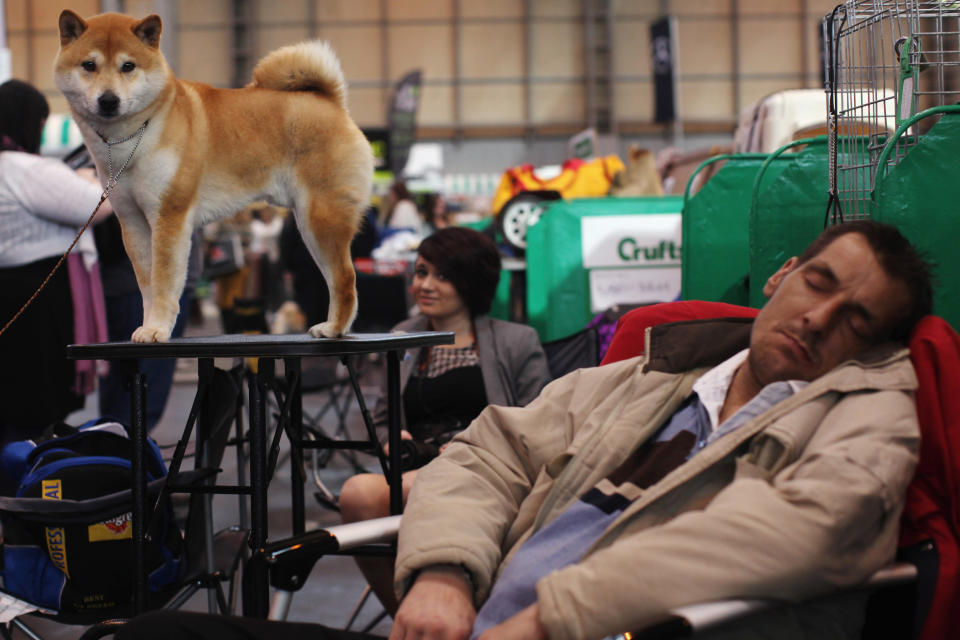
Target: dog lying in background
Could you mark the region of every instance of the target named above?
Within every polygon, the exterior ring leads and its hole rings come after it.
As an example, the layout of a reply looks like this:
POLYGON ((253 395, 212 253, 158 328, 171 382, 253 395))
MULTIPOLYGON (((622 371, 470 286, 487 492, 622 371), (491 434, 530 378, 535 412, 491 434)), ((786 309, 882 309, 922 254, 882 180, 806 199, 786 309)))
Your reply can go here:
POLYGON ((612 179, 609 195, 619 197, 646 196, 657 196, 665 194, 663 188, 653 153, 646 149, 642 149, 636 145, 631 145, 628 149, 628 156, 625 170, 618 173, 612 179))
POLYGON ((306 317, 298 304, 290 299, 281 304, 275 313, 270 328, 270 333, 278 335, 303 332, 306 328, 306 317))
POLYGON ((192 229, 197 225, 232 215, 257 199, 293 209, 305 243, 331 289, 327 320, 308 329, 314 337, 334 337, 346 334, 356 314, 355 277, 349 247, 370 196, 373 162, 369 143, 346 111, 346 85, 337 57, 326 43, 316 41, 285 47, 266 56, 254 70, 252 83, 243 89, 226 90, 176 79, 160 51, 161 19, 154 14, 141 20, 118 14, 102 14, 85 20, 67 9, 59 17, 61 47, 55 62, 55 83, 66 97, 99 173, 122 225, 124 244, 131 259, 144 300, 144 323, 132 335, 133 342, 167 341, 179 311, 178 302, 184 284, 192 229))

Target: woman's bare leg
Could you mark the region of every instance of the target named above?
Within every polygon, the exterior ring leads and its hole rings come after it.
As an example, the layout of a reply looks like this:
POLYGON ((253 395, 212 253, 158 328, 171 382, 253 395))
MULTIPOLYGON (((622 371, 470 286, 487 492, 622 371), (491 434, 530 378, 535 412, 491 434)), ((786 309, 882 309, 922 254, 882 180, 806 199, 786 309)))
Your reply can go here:
MULTIPOLYGON (((389 487, 384 476, 379 474, 359 474, 347 479, 341 491, 339 503, 343 522, 347 523, 389 516, 389 487)), ((377 597, 392 617, 399 605, 393 590, 394 560, 389 558, 356 556, 355 561, 377 597)), ((413 470, 402 474, 402 496, 404 505, 417 472, 413 470)))

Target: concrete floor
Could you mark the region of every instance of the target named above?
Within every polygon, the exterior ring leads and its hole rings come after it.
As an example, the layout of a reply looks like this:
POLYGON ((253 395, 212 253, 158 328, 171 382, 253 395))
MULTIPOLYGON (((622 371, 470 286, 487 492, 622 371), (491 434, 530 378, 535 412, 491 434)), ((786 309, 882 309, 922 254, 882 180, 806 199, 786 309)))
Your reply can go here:
MULTIPOLYGON (((367 584, 350 557, 329 556, 318 560, 307 584, 294 596, 288 620, 313 622, 343 628, 367 584)), ((181 436, 196 391, 196 360, 179 360, 172 390, 163 418, 150 435, 161 445, 175 443, 181 436)), ((290 469, 288 461, 277 469, 269 488, 269 540, 276 540, 290 535, 290 469)), ((312 497, 316 490, 311 476, 306 487, 307 530, 339 523, 339 514, 322 506, 312 497)), ((28 616, 25 621, 43 638, 50 640, 71 640, 79 637, 85 629, 28 616)), ((214 531, 238 523, 238 498, 234 496, 214 496, 214 531)), ((334 494, 353 472, 338 454, 320 472, 320 479, 334 494)), ((372 408, 377 396, 383 367, 375 363, 369 363, 361 377, 361 386, 367 406, 372 408)), ((219 333, 219 323, 215 314, 207 308, 203 321, 189 326, 186 335, 208 335, 219 333)), ((66 422, 76 425, 97 414, 96 393, 87 399, 86 408, 71 415, 66 422)), ((233 483, 236 476, 235 452, 228 449, 224 457, 223 468, 224 484, 233 483)), ((351 434, 359 434, 362 423, 357 403, 353 398, 347 420, 351 434)), ((372 597, 362 612, 355 628, 371 620, 383 609, 372 597)), ((191 611, 207 611, 207 595, 201 591, 194 595, 182 608, 191 611)), ((313 414, 321 408, 324 399, 317 394, 305 394, 303 411, 313 414)), ((389 635, 390 621, 389 617, 372 629, 373 633, 389 635)), ((360 461, 372 471, 378 468, 374 457, 359 454, 360 461)), ((335 425, 332 413, 323 418, 324 427, 332 431, 335 425)), ((217 366, 228 369, 234 364, 231 360, 217 360, 217 366)), ((281 460, 287 459, 285 441, 281 446, 281 460)), ((15 629, 13 636, 18 639, 29 637, 15 629)))

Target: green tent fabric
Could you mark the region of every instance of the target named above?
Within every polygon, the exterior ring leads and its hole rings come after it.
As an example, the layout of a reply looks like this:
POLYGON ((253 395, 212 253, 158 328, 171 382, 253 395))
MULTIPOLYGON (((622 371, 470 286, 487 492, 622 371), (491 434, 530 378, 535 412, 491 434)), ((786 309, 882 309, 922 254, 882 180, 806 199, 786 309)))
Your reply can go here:
POLYGON ((960 252, 957 245, 960 234, 960 181, 957 174, 957 159, 960 148, 960 113, 947 113, 926 133, 898 164, 885 173, 879 173, 873 196, 873 219, 895 225, 934 263, 937 280, 934 299, 934 313, 944 318, 954 327, 960 326, 960 281, 956 278, 960 271, 960 252))
MULTIPOLYGON (((683 235, 684 257, 682 267, 682 298, 690 300, 718 301, 745 306, 749 304, 749 278, 750 266, 749 219, 754 182, 761 166, 769 156, 765 154, 737 154, 710 159, 715 162, 723 162, 723 166, 692 196, 686 200, 683 211, 683 235)), ((788 165, 793 157, 785 155, 779 157, 766 168, 764 181, 774 180, 788 165)), ((694 181, 699 171, 689 178, 694 181)))

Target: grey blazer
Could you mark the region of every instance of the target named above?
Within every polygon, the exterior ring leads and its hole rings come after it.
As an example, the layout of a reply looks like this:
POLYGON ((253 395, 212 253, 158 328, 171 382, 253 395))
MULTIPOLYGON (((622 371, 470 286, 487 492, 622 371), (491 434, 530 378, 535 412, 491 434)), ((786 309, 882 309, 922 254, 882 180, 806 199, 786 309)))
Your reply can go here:
MULTIPOLYGON (((530 326, 494 319, 482 314, 474 319, 474 323, 479 361, 488 403, 503 406, 524 406, 534 399, 550 380, 550 376, 545 355, 535 330, 530 326)), ((400 364, 400 389, 404 389, 420 356, 420 349, 407 351, 400 364)), ((428 317, 416 316, 400 323, 393 328, 392 332, 412 332, 428 330, 428 317)), ((373 418, 376 427, 387 427, 386 389, 383 388, 375 406, 373 418)), ((406 428, 404 412, 400 411, 402 424, 406 428)))

